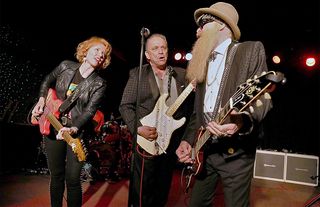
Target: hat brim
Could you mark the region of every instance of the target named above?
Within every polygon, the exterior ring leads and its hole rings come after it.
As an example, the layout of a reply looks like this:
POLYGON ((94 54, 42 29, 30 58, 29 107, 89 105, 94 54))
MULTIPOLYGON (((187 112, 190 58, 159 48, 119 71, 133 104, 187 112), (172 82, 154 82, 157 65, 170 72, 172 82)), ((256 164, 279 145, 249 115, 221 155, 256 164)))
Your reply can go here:
POLYGON ((211 8, 200 8, 195 11, 194 16, 195 21, 199 27, 198 22, 199 24, 199 18, 204 14, 212 14, 212 15, 217 17, 223 20, 231 29, 233 33, 235 40, 239 40, 241 35, 241 33, 239 27, 235 24, 234 23, 230 18, 223 13, 215 9, 211 8))

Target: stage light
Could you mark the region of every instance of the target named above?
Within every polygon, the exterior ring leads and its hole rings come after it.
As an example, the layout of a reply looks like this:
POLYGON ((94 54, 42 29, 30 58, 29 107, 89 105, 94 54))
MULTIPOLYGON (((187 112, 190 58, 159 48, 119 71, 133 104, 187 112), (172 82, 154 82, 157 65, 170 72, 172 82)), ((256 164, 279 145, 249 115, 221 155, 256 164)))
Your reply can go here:
POLYGON ((182 56, 183 55, 179 52, 177 52, 174 57, 176 61, 177 60, 181 60, 182 56))
POLYGON ((191 53, 187 53, 185 57, 186 60, 188 61, 192 59, 192 54, 191 53))
POLYGON ((316 59, 313 57, 309 57, 307 58, 306 58, 305 62, 306 66, 311 67, 313 67, 316 63, 316 59))
POLYGON ((272 59, 272 60, 275 64, 279 64, 281 62, 281 58, 277 55, 274 55, 272 59))

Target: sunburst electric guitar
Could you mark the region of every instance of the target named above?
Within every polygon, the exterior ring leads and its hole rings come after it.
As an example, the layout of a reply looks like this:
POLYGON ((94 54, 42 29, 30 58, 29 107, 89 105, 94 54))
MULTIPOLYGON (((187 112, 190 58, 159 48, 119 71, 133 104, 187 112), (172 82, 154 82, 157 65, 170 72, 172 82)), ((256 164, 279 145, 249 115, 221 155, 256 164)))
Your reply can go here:
POLYGON ((173 119, 173 115, 188 96, 192 92, 195 87, 196 82, 192 80, 189 84, 179 96, 173 104, 169 108, 166 104, 166 100, 169 94, 162 94, 159 98, 152 112, 140 120, 141 124, 147 126, 156 127, 158 135, 157 139, 153 140, 149 140, 137 134, 137 142, 141 148, 143 148, 147 152, 152 155, 160 155, 166 153, 166 149, 168 148, 170 142, 171 136, 173 132, 184 124, 187 119, 184 117, 178 120, 173 119))
MULTIPOLYGON (((237 91, 233 95, 226 104, 220 111, 214 119, 217 123, 222 124, 230 114, 232 110, 237 110, 235 111, 241 112, 248 108, 248 107, 252 109, 252 103, 255 102, 257 106, 261 106, 262 102, 258 99, 263 96, 265 99, 271 99, 269 92, 274 91, 276 84, 279 83, 285 84, 286 80, 283 74, 279 72, 270 71, 262 73, 259 77, 255 76, 253 79, 249 79, 244 83, 239 86, 237 91)), ((203 154, 201 148, 212 135, 209 130, 201 128, 199 129, 197 139, 191 151, 191 157, 194 162, 186 165, 183 171, 182 179, 183 181, 182 185, 185 185, 185 189, 187 193, 193 178, 202 170, 203 154)), ((251 114, 255 111, 250 110, 251 114)))
MULTIPOLYGON (((39 125, 41 135, 49 135, 50 133, 50 125, 51 125, 58 131, 64 126, 59 122, 58 118, 60 114, 58 109, 63 102, 57 98, 55 90, 54 90, 50 88, 46 99, 46 104, 44 109, 44 113, 38 118, 36 118, 32 116, 31 121, 32 125, 39 125)), ((74 138, 68 133, 63 133, 64 142, 65 140, 69 146, 70 145, 73 151, 76 155, 79 161, 85 161, 86 159, 86 151, 81 140, 78 138, 74 138)), ((104 122, 104 117, 102 112, 98 110, 93 119, 97 124, 95 130, 98 131, 98 127, 104 122)))

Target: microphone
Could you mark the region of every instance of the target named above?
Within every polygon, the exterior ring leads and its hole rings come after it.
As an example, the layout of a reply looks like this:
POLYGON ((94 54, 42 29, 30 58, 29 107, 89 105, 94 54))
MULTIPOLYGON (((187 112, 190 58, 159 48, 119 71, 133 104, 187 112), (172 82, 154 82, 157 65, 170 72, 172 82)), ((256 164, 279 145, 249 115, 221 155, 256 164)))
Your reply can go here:
POLYGON ((144 27, 143 26, 140 33, 142 37, 143 35, 146 39, 150 34, 150 30, 148 28, 144 27))

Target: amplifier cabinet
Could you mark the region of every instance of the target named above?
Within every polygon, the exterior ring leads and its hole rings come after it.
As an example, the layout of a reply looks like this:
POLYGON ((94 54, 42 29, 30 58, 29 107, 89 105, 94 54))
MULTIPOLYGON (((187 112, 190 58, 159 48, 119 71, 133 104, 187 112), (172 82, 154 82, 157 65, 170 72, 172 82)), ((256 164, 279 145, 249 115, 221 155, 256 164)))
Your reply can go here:
POLYGON ((268 151, 262 150, 256 150, 256 157, 254 165, 254 178, 266 179, 268 180, 281 181, 283 182, 285 178, 285 158, 285 153, 281 152, 268 151))
POLYGON ((317 186, 318 184, 319 168, 319 157, 311 155, 295 154, 291 153, 287 153, 286 156, 286 160, 287 166, 286 164, 285 182, 292 183, 308 185, 313 186, 317 186))

